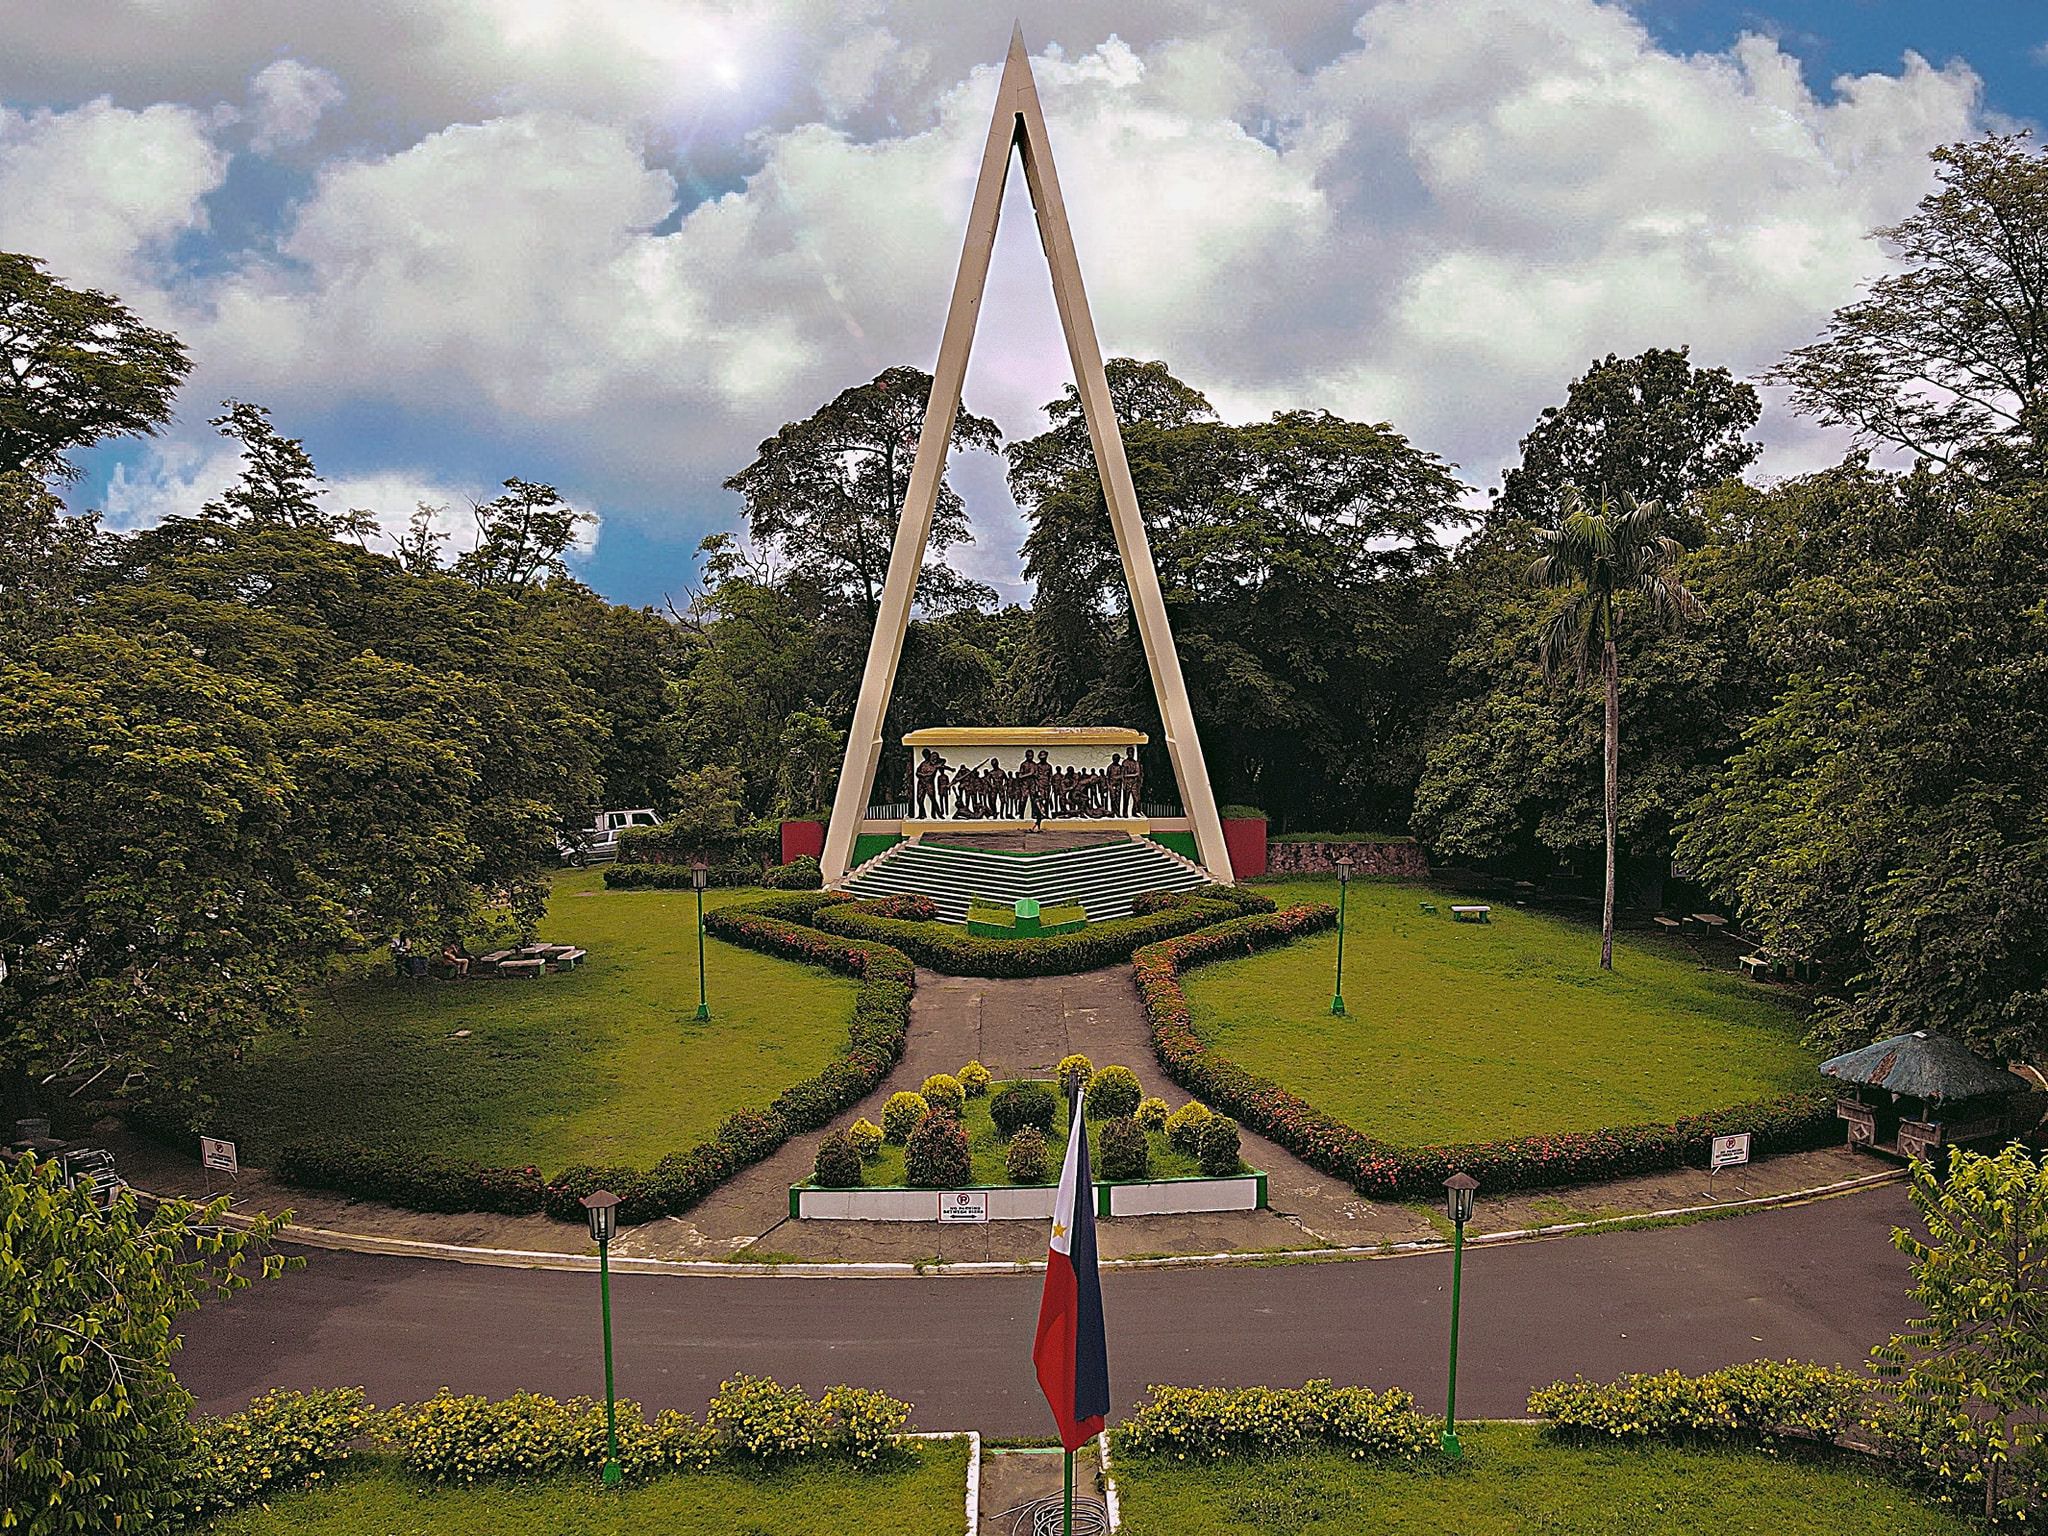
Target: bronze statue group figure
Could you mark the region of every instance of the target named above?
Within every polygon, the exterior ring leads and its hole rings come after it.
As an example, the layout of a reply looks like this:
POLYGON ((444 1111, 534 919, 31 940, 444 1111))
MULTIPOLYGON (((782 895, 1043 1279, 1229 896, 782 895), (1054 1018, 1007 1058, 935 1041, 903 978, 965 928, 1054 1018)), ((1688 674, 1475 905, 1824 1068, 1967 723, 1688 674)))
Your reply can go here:
POLYGON ((924 748, 912 767, 910 799, 914 819, 1027 820, 1038 826, 1047 818, 1126 818, 1140 815, 1144 770, 1135 753, 1114 752, 1109 763, 1101 769, 1054 768, 1043 748, 1034 756, 1027 749, 1015 768, 1005 769, 994 755, 984 763, 954 767, 933 748, 924 748))

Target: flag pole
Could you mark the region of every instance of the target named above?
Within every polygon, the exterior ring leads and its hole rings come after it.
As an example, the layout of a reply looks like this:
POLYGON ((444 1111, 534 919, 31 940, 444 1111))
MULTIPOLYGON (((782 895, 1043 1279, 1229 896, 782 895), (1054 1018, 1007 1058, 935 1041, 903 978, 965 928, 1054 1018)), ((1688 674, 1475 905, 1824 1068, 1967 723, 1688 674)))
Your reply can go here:
POLYGON ((1065 1482, 1062 1536, 1072 1536, 1073 1527, 1074 1479, 1074 1453, 1068 1449, 1064 1454, 1065 1482))

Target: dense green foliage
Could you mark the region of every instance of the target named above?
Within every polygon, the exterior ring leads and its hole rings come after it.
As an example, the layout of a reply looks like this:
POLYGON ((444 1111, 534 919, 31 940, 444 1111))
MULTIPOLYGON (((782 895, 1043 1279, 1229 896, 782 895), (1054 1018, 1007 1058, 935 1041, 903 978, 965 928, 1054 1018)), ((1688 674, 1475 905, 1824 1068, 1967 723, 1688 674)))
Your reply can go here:
POLYGON ((1727 1536, 1731 1533, 1807 1532, 1838 1536, 1965 1536, 1974 1527, 1917 1496, 1868 1461, 1834 1456, 1793 1456, 1746 1449, 1658 1445, 1590 1448, 1553 1443, 1532 1425, 1460 1425, 1464 1458, 1455 1464, 1434 1456, 1382 1465, 1354 1460, 1340 1449, 1199 1461, 1130 1453, 1115 1462, 1127 1536, 1232 1536, 1245 1531, 1314 1532, 1318 1536, 1437 1536, 1519 1536, 1533 1532, 1568 1532, 1575 1536, 1727 1536))
POLYGON ((123 1192, 110 1210, 97 1210, 86 1186, 66 1188, 55 1164, 29 1157, 0 1164, 0 1505, 7 1528, 33 1536, 93 1536, 112 1530, 161 1531, 184 1512, 194 1480, 207 1477, 190 1418, 193 1400, 172 1375, 178 1318, 207 1299, 227 1295, 286 1267, 283 1257, 263 1252, 285 1218, 259 1217, 242 1230, 225 1230, 226 1196, 203 1207, 168 1201, 143 1218, 132 1193, 123 1192))
POLYGON ((1927 1235, 1896 1228, 1895 1243, 1913 1262, 1912 1300, 1919 1315, 1876 1352, 1876 1365, 1890 1399, 1876 1426, 1893 1446, 1949 1485, 1975 1491, 1986 1518, 2025 1524, 2048 1512, 2048 1163, 2014 1144, 1996 1157, 1955 1150, 1943 1178, 1925 1161, 1913 1165, 1912 1198, 1927 1235))

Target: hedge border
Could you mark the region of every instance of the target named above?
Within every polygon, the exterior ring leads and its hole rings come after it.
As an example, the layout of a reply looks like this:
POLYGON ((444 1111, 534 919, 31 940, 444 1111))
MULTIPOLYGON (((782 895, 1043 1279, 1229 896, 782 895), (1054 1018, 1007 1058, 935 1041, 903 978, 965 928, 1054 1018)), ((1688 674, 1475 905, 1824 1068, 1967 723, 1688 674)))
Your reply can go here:
POLYGON ((1194 892, 1158 894, 1140 898, 1135 915, 1089 925, 1073 933, 1035 938, 989 939, 971 936, 963 925, 895 919, 876 909, 891 898, 860 902, 847 897, 821 904, 814 917, 818 928, 852 939, 886 943, 930 969, 947 974, 1002 979, 1074 974, 1129 960, 1141 948, 1164 939, 1205 929, 1243 914, 1274 912, 1271 898, 1244 888, 1216 886, 1194 892))
MULTIPOLYGON (((807 922, 820 905, 845 898, 807 892, 736 903, 705 913, 705 928, 730 942, 776 956, 819 965, 859 979, 845 1052, 818 1074, 783 1091, 766 1109, 744 1109, 728 1117, 711 1139, 663 1158, 650 1169, 577 1164, 544 1181, 536 1166, 498 1167, 341 1141, 283 1147, 271 1171, 288 1183, 425 1212, 544 1213, 564 1221, 583 1221, 582 1196, 604 1187, 621 1196, 620 1221, 631 1224, 685 1211, 733 1175, 771 1155, 793 1137, 818 1128, 873 1090, 900 1059, 906 1043, 915 969, 909 957, 887 944, 854 941, 824 933, 807 922)), ((189 1153, 197 1143, 191 1128, 182 1128, 174 1139, 189 1153)))
POLYGON ((1656 1122, 1483 1143, 1404 1146, 1379 1140, 1319 1109, 1282 1086, 1205 1047, 1194 1031, 1180 973, 1190 967, 1255 953, 1335 925, 1336 909, 1310 902, 1268 914, 1250 916, 1146 946, 1132 957, 1156 1060, 1174 1082, 1213 1108, 1220 1108, 1321 1171, 1346 1180, 1364 1197, 1389 1200, 1436 1198, 1452 1172, 1465 1171, 1492 1192, 1560 1187, 1683 1167, 1705 1168, 1713 1136, 1748 1131, 1758 1154, 1810 1150, 1833 1143, 1838 1134, 1831 1091, 1822 1089, 1656 1122))

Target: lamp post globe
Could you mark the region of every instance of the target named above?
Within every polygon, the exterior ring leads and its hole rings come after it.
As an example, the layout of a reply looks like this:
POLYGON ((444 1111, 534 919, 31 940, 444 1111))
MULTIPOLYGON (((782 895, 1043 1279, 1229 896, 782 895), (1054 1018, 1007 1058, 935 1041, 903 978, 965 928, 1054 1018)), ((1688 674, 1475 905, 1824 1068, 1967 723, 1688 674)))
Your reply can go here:
POLYGON ((1455 1426, 1455 1404, 1464 1230, 1473 1213, 1477 1180, 1460 1170, 1445 1181, 1447 1211, 1454 1226, 1454 1254, 1446 1415, 1441 1448, 1446 1458, 1457 1459, 1463 1455, 1455 1426))
POLYGON ((694 859, 690 867, 692 889, 695 893, 700 990, 700 1000, 696 1015, 698 1021, 706 1021, 710 1019, 706 986, 703 908, 703 893, 708 882, 708 864, 703 858, 694 859))
POLYGON ((1336 978, 1330 1011, 1333 1016, 1344 1016, 1347 1011, 1342 990, 1343 961, 1348 909, 1348 887, 1353 869, 1353 861, 1348 854, 1337 857, 1335 863, 1340 889, 1340 905, 1337 938, 1336 978))
POLYGON ((616 1429, 616 1410, 608 1268, 608 1247, 615 1233, 619 1196, 607 1190, 599 1189, 582 1198, 592 1237, 599 1249, 607 1421, 607 1458, 603 1468, 602 1481, 607 1486, 615 1486, 622 1480, 616 1429))

